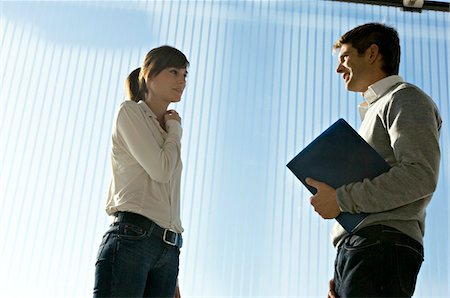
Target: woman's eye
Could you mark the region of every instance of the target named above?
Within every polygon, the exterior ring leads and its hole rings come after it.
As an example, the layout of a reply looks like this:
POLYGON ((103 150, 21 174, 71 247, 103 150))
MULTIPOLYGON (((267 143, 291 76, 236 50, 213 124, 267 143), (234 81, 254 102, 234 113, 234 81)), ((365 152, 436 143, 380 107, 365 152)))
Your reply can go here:
POLYGON ((178 71, 174 69, 173 68, 170 72, 176 75, 178 72, 178 71))

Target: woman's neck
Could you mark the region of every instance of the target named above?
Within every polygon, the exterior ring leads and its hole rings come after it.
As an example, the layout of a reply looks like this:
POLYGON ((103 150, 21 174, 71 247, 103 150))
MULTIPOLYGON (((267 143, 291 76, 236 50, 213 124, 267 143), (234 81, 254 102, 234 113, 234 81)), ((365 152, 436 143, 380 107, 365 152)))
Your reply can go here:
POLYGON ((158 100, 147 98, 146 97, 145 102, 156 116, 160 124, 163 129, 165 127, 164 122, 164 116, 166 112, 168 107, 168 103, 158 100))

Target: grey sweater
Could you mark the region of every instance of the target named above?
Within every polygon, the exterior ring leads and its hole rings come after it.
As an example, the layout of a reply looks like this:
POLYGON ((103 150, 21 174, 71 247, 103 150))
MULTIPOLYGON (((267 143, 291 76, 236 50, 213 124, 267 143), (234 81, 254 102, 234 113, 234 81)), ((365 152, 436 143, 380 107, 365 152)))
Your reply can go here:
MULTIPOLYGON (((398 76, 390 76, 373 84, 365 94, 366 104, 360 107, 362 122, 359 133, 392 167, 389 171, 371 180, 367 179, 361 182, 352 183, 337 188, 337 201, 342 211, 353 213, 370 213, 357 229, 376 224, 383 224, 397 229, 423 244, 426 208, 437 185, 440 159, 439 138, 439 133, 442 121, 437 108, 432 99, 417 87, 411 84, 403 82, 402 78, 398 76)), ((337 245, 342 238, 348 233, 336 222, 331 233, 333 244, 337 245)))

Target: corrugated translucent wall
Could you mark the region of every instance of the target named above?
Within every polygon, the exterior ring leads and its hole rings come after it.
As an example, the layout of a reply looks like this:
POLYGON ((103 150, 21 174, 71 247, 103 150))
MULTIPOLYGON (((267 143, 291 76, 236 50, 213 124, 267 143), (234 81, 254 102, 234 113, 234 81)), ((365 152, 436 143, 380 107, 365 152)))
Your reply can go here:
POLYGON ((217 296, 227 297, 326 296, 335 254, 328 237, 332 221, 323 221, 310 207, 307 192, 284 165, 325 128, 342 116, 356 128, 360 125, 356 106, 362 97, 346 92, 341 79, 335 72, 337 57, 332 55, 331 46, 339 36, 356 25, 371 21, 384 22, 399 29, 402 48, 401 75, 430 94, 439 106, 444 122, 441 138, 442 157, 440 182, 428 210, 424 263, 419 276, 415 297, 448 297, 449 293, 449 144, 449 14, 441 12, 406 13, 397 8, 320 1, 179 1, 118 2, 0 2, 0 297, 91 296, 97 246, 109 222, 104 209, 110 170, 108 162, 113 113, 124 98, 123 83, 128 73, 140 64, 147 51, 162 44, 170 44, 185 52, 191 63, 188 85, 181 103, 175 107, 183 117, 183 138, 182 219, 186 230, 180 270, 181 291, 184 297, 217 296))

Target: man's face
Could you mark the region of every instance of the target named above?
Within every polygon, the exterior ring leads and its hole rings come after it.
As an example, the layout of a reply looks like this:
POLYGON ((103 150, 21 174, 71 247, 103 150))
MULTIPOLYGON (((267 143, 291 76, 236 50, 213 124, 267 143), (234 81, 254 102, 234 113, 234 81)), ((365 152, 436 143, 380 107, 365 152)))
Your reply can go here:
POLYGON ((358 51, 350 44, 343 44, 340 49, 340 52, 338 58, 338 66, 336 72, 341 74, 345 82, 347 90, 357 92, 365 92, 370 84, 369 75, 372 67, 367 61, 366 56, 367 50, 365 54, 358 54, 358 51))

